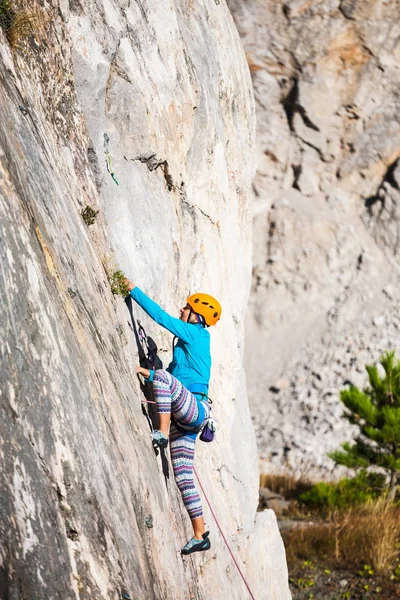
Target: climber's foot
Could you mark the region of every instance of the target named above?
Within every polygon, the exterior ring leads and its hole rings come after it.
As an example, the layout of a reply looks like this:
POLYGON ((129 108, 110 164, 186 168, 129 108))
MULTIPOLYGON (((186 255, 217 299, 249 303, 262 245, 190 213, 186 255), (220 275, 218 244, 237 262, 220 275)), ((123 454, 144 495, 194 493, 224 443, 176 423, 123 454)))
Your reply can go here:
POLYGON ((168 444, 168 439, 163 433, 158 430, 154 430, 151 434, 152 442, 154 448, 166 448, 168 444))
POLYGON ((201 540, 197 539, 194 537, 189 540, 186 545, 182 548, 181 553, 182 555, 186 555, 190 554, 194 552, 203 551, 210 549, 211 545, 209 538, 209 533, 207 530, 203 535, 201 540))

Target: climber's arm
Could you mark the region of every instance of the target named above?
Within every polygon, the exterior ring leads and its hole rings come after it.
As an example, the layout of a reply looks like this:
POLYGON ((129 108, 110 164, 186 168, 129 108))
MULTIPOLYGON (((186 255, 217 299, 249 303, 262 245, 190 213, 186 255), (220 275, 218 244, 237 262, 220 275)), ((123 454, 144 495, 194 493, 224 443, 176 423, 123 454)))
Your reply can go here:
POLYGON ((136 365, 136 373, 143 376, 146 380, 149 380, 152 370, 147 369, 142 367, 138 365, 137 367, 136 365))
POLYGON ((157 303, 152 300, 137 287, 129 282, 128 288, 131 296, 152 319, 157 323, 185 342, 192 342, 196 333, 196 329, 190 324, 184 322, 177 318, 173 317, 164 311, 157 303))

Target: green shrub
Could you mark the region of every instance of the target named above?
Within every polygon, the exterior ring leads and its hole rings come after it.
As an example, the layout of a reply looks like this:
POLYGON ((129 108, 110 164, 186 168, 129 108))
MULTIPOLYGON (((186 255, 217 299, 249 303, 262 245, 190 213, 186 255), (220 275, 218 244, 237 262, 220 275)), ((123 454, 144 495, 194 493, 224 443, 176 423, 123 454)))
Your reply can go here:
POLYGON ((384 371, 382 378, 376 365, 367 365, 366 369, 369 377, 369 386, 362 390, 356 387, 352 387, 341 391, 340 398, 346 409, 344 416, 350 423, 358 427, 359 431, 354 439, 354 443, 344 442, 341 449, 328 454, 337 464, 356 469, 379 468, 384 469, 389 477, 389 499, 394 501, 400 480, 400 361, 396 359, 394 352, 387 352, 379 359, 384 371))
POLYGON ((385 475, 372 472, 361 471, 354 478, 343 478, 335 483, 328 483, 322 482, 315 485, 308 491, 300 494, 299 499, 300 503, 312 508, 325 510, 341 509, 362 504, 368 501, 376 499, 382 494, 385 486, 385 475))
POLYGON ((120 270, 116 270, 107 273, 109 283, 110 283, 112 293, 115 295, 119 295, 125 297, 129 292, 126 281, 126 275, 120 270))
POLYGON ((88 205, 87 205, 84 210, 81 211, 81 215, 86 225, 89 226, 94 224, 99 213, 100 212, 93 209, 93 208, 88 205))

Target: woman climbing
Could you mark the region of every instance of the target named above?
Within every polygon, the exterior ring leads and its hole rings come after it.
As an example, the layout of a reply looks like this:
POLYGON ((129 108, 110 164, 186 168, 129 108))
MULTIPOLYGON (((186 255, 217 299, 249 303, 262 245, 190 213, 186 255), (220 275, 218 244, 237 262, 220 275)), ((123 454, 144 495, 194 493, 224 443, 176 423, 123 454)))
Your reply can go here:
POLYGON ((159 417, 159 429, 152 432, 152 442, 154 447, 165 448, 170 442, 170 454, 176 482, 192 523, 194 535, 180 551, 185 555, 199 551, 204 551, 210 548, 209 532, 205 531, 202 507, 199 495, 194 483, 193 467, 196 437, 209 417, 210 407, 207 398, 211 367, 210 336, 207 327, 216 324, 221 315, 221 306, 214 297, 199 292, 188 297, 185 307, 180 309, 180 318, 174 318, 167 313, 136 286, 126 279, 130 295, 153 320, 176 336, 178 340, 173 349, 173 358, 167 369, 151 370, 136 366, 137 372, 153 383, 153 390, 159 417))

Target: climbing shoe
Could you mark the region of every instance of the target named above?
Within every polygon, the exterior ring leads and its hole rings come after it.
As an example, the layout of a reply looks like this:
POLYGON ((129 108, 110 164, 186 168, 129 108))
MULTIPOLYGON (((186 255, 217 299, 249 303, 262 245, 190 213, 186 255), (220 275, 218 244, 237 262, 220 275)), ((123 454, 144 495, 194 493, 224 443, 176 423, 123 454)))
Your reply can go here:
POLYGON ((190 554, 194 552, 203 551, 210 549, 211 545, 209 538, 209 533, 208 531, 203 534, 202 540, 197 539, 194 537, 190 540, 187 543, 182 549, 181 552, 182 555, 186 555, 190 554))
POLYGON ((168 439, 163 433, 158 430, 154 430, 151 434, 152 442, 154 448, 163 448, 167 447, 168 443, 168 439))

